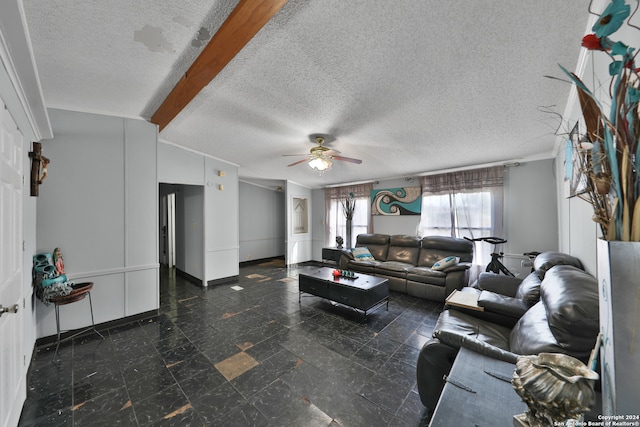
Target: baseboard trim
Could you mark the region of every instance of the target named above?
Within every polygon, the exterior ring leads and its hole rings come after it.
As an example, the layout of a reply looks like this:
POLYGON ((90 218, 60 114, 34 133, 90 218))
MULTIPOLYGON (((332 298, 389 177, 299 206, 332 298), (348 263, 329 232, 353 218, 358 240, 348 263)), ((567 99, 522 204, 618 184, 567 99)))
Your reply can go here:
MULTIPOLYGON (((200 287, 204 287, 203 281, 177 268, 176 269, 176 274, 189 282, 194 285, 200 287)), ((231 276, 223 278, 218 279, 210 280, 206 282, 206 286, 213 286, 233 282, 237 282, 239 279, 239 275, 234 275, 236 276, 231 276)))
MULTIPOLYGON (((95 326, 98 331, 103 331, 118 326, 136 321, 150 318, 159 314, 158 310, 156 309, 134 315, 97 324, 95 326)), ((57 339, 57 334, 49 336, 38 338, 35 343, 35 348, 50 345, 48 344, 56 343, 57 339)), ((71 336, 81 330, 91 326, 89 325, 74 330, 66 331, 61 334, 61 340, 71 336)), ((91 332, 87 332, 87 334, 93 333, 92 330, 91 332)), ((35 355, 35 350, 33 354, 35 355)))
POLYGON ((284 256, 277 256, 275 257, 270 257, 252 260, 244 261, 239 263, 240 268, 253 265, 260 264, 268 262, 277 260, 281 260, 284 261, 284 256))
POLYGON ((185 279, 191 283, 198 286, 202 287, 203 283, 203 281, 194 276, 193 276, 186 272, 176 267, 176 274, 181 277, 185 279))
POLYGON ((287 268, 297 268, 309 266, 316 267, 336 267, 334 266, 328 266, 319 261, 309 260, 311 261, 306 261, 287 265, 287 268))
POLYGON ((207 286, 212 286, 230 283, 233 282, 238 282, 239 280, 239 275, 235 275, 237 276, 232 276, 224 278, 211 280, 207 282, 207 286))

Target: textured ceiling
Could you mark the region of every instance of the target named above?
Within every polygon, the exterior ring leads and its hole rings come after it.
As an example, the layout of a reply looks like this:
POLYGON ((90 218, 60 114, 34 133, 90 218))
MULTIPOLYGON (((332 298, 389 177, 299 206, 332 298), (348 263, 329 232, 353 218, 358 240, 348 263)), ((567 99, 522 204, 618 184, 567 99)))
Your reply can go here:
MULTIPOLYGON (((572 70, 578 61, 581 37, 586 28, 588 0, 486 1, 291 0, 199 95, 161 133, 159 138, 239 165, 241 180, 290 180, 310 187, 402 176, 491 162, 551 158, 560 117, 547 111, 563 112, 571 85, 544 76, 560 76, 558 62, 572 70), (363 159, 362 165, 336 162, 334 168, 320 177, 305 165, 286 167, 299 158, 281 156, 287 154, 307 153, 312 146, 308 135, 322 132, 336 137, 330 146, 346 156, 363 159)), ((236 1, 156 0, 24 0, 24 7, 47 106, 128 117, 150 117, 235 6, 236 1)))

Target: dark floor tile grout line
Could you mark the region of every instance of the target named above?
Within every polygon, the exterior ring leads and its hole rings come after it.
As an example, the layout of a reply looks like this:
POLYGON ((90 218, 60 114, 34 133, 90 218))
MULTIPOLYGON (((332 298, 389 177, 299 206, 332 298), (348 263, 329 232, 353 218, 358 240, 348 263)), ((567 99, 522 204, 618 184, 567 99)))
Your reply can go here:
MULTIPOLYGON (((298 304, 296 281, 280 282, 281 277, 295 277, 297 269, 270 269, 262 267, 242 268, 241 276, 257 274, 263 278, 254 279, 240 278, 237 283, 205 289, 178 281, 169 287, 165 278, 161 281, 161 308, 157 316, 108 329, 108 347, 101 350, 118 363, 117 388, 100 389, 98 381, 101 374, 91 372, 82 378, 77 376, 85 367, 81 357, 92 356, 90 345, 80 339, 73 341, 66 357, 70 357, 71 380, 70 389, 72 409, 63 407, 29 420, 27 413, 38 414, 37 405, 46 403, 28 399, 19 425, 43 425, 55 415, 70 411, 70 425, 77 425, 80 421, 90 423, 93 416, 101 422, 127 419, 136 425, 144 425, 149 418, 161 422, 168 414, 176 422, 194 420, 198 423, 210 423, 221 418, 237 416, 242 406, 247 405, 266 422, 269 415, 256 399, 270 398, 269 390, 281 382, 280 378, 298 369, 298 365, 282 370, 276 355, 284 351, 308 364, 314 366, 310 361, 281 345, 283 341, 304 337, 319 344, 313 347, 327 360, 348 361, 352 364, 343 374, 354 375, 359 369, 374 376, 393 358, 409 368, 401 370, 409 372, 412 365, 407 357, 413 357, 408 332, 415 334, 427 319, 437 317, 438 305, 405 295, 395 294, 389 312, 377 312, 365 321, 356 321, 344 311, 327 304, 322 299, 311 299, 298 304), (224 355, 242 349, 229 347, 244 336, 253 337, 252 347, 272 341, 280 349, 262 359, 260 365, 276 370, 267 375, 276 375, 266 383, 253 385, 258 391, 244 390, 241 382, 225 381, 209 391, 219 390, 225 382, 242 400, 231 402, 215 397, 211 407, 223 406, 225 410, 212 413, 204 406, 197 407, 185 388, 187 381, 202 377, 201 365, 183 365, 184 371, 176 365, 167 366, 167 358, 183 357, 181 364, 202 357, 212 366, 224 355), (145 353, 142 361, 161 360, 173 382, 139 400, 131 395, 132 379, 127 376, 126 366, 134 366, 120 356, 121 350, 143 339, 151 353, 145 353), (155 402, 156 398, 174 386, 188 404, 175 408, 168 400, 154 410, 166 412, 145 412, 145 420, 138 413, 141 403, 155 402), (93 406, 88 414, 89 402, 101 402, 121 387, 125 391, 127 404, 114 413, 102 413, 93 406), (381 352, 368 344, 382 335, 395 346, 390 354, 381 352), (235 315, 235 320, 220 318, 222 312, 242 308, 254 307, 235 315), (382 359, 357 358, 356 354, 365 349, 382 359), (259 323, 269 320, 280 327, 269 329, 259 323), (230 338, 211 345, 210 340, 225 336, 230 338), (243 291, 234 293, 229 288, 236 285, 243 287, 243 291), (413 332, 405 326, 417 323, 413 332), (203 318, 205 325, 197 323, 203 318), (202 326, 212 329, 202 331, 202 326), (373 335, 367 338, 367 330, 373 335)), ((391 423, 409 415, 417 423, 424 419, 425 413, 412 415, 402 408, 410 403, 415 383, 393 414, 379 404, 385 394, 358 395, 391 416, 391 423)), ((318 402, 308 399, 310 404, 319 411, 340 412, 340 390, 335 390, 318 402)), ((276 415, 276 424, 283 424, 288 416, 294 421, 306 407, 292 406, 292 402, 276 401, 283 409, 276 415)), ((315 367, 331 379, 331 365, 324 362, 315 367)), ((367 414, 352 408, 350 416, 367 418, 367 414)), ((43 365, 40 375, 55 374, 50 366, 43 365)), ((40 359, 50 353, 39 350, 34 359, 40 366, 40 359)), ((151 384, 161 379, 152 375, 146 382, 151 384)), ((367 385, 366 375, 355 383, 367 385)), ((336 415, 329 418, 337 425, 336 415)))

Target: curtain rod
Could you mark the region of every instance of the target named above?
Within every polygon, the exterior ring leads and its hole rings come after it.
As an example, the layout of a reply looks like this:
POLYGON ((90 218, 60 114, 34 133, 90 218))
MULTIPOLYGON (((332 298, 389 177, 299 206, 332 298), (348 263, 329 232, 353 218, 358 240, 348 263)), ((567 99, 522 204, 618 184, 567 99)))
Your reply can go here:
POLYGON ((472 170, 480 169, 499 166, 508 167, 516 167, 521 165, 522 163, 518 161, 509 161, 505 162, 496 162, 470 166, 466 167, 462 167, 446 169, 421 173, 415 175, 416 177, 437 175, 442 174, 457 172, 472 170))
POLYGON ((328 185, 321 187, 324 188, 332 188, 348 186, 353 185, 357 185, 371 183, 376 183, 379 181, 373 180, 369 180, 365 181, 361 181, 345 183, 328 185))
MULTIPOLYGON (((510 160, 512 161, 504 161, 468 166, 418 173, 411 176, 415 177, 428 176, 470 170, 479 169, 496 166, 515 167, 522 165, 525 161, 510 160)), ((322 188, 331 188, 362 184, 370 183, 377 184, 381 181, 389 181, 397 179, 405 179, 408 175, 384 178, 373 180, 350 182, 323 186, 322 188)), ((527 158, 526 162, 531 161, 543 160, 551 157, 548 156, 542 156, 538 158, 527 158)))

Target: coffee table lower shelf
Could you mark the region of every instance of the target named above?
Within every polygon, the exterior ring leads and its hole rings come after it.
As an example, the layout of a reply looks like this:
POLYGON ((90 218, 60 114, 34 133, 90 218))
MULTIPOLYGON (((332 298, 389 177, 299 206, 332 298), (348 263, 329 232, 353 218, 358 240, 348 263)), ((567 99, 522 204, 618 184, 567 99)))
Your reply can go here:
POLYGON ((386 303, 386 311, 388 311, 388 297, 380 301, 367 309, 359 308, 344 302, 340 302, 330 298, 324 297, 301 291, 299 293, 299 303, 301 297, 304 296, 313 297, 317 297, 325 299, 335 304, 340 304, 346 306, 355 310, 363 312, 365 318, 367 317, 368 313, 382 305, 386 303), (307 293, 307 295, 302 295, 303 293, 307 293))
POLYGON ((308 272, 299 274, 299 304, 303 293, 322 298, 363 312, 365 317, 374 309, 386 303, 386 309, 388 312, 389 288, 387 279, 360 274, 357 279, 334 278, 332 274, 333 269, 327 268, 319 268, 308 272))

